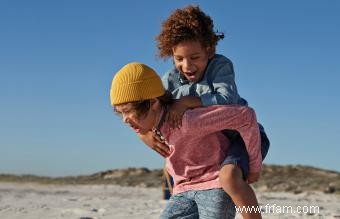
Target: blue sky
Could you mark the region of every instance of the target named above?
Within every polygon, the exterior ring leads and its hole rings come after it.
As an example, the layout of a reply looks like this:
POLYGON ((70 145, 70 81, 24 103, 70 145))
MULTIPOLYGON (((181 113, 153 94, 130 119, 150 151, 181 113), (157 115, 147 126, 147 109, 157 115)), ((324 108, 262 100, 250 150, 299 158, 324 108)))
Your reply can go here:
POLYGON ((340 131, 340 85, 340 1, 314 1, 189 1, 86 1, 82 0, 60 1, 37 1, 1 0, 0 7, 0 173, 29 174, 53 176, 82 175, 115 168, 136 167, 161 168, 165 162, 162 158, 141 143, 132 130, 125 126, 113 112, 109 102, 109 90, 114 73, 127 63, 133 61, 143 62, 151 66, 161 75, 171 67, 171 59, 166 62, 156 57, 155 36, 159 33, 161 23, 174 9, 191 4, 197 4, 214 19, 215 29, 224 32, 227 37, 218 44, 217 51, 233 60, 239 92, 257 112, 258 120, 264 125, 271 140, 271 147, 265 164, 302 164, 340 171, 340 146, 338 138, 340 131))

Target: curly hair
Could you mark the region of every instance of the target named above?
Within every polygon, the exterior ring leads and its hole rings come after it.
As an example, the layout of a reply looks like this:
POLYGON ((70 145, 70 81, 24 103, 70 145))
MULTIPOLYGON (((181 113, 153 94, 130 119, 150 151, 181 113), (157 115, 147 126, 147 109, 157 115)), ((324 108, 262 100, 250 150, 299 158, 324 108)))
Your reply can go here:
POLYGON ((164 59, 168 58, 172 56, 172 51, 173 47, 184 41, 188 41, 197 40, 205 47, 209 47, 215 48, 219 39, 224 37, 223 36, 219 36, 214 32, 213 27, 214 27, 213 20, 196 6, 190 5, 182 9, 177 9, 170 15, 168 19, 163 22, 160 34, 156 38, 159 56, 164 59))

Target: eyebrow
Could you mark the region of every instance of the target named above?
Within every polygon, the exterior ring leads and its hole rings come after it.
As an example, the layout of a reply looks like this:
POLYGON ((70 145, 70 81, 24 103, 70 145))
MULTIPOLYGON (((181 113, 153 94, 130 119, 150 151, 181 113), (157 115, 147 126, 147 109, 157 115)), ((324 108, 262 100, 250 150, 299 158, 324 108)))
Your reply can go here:
MULTIPOLYGON (((197 53, 193 53, 188 56, 200 55, 200 52, 195 52, 197 53)), ((177 57, 184 57, 181 55, 177 55, 175 54, 172 56, 177 57)))
POLYGON ((127 108, 124 108, 124 107, 119 110, 121 111, 118 110, 116 106, 114 107, 113 107, 116 112, 121 113, 124 111, 127 111, 125 109, 127 108))
POLYGON ((133 109, 129 108, 127 109, 125 108, 121 109, 119 112, 117 109, 118 112, 123 113, 127 113, 131 111, 133 109))

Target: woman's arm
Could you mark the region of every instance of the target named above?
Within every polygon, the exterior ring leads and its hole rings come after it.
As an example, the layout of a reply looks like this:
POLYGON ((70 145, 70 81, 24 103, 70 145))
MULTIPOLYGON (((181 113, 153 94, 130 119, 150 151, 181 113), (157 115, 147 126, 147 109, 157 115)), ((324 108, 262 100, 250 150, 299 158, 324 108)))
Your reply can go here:
POLYGON ((256 114, 252 108, 244 106, 232 105, 215 105, 213 106, 197 108, 191 110, 187 110, 184 114, 182 124, 182 131, 187 132, 187 134, 197 135, 208 134, 227 129, 235 130, 239 132, 246 146, 249 157, 250 172, 258 172, 261 170, 262 162, 260 142, 261 144, 259 129, 256 118, 256 114))

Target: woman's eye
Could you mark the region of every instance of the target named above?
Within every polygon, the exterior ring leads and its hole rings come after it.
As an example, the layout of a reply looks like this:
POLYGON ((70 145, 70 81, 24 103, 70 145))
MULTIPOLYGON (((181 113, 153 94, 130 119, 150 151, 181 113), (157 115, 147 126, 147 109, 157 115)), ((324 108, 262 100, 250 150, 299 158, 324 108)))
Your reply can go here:
POLYGON ((122 115, 122 113, 114 109, 114 113, 118 116, 121 117, 122 115))

